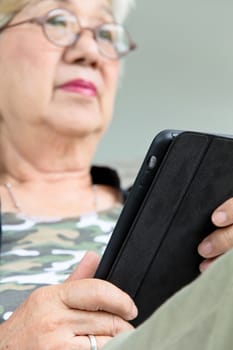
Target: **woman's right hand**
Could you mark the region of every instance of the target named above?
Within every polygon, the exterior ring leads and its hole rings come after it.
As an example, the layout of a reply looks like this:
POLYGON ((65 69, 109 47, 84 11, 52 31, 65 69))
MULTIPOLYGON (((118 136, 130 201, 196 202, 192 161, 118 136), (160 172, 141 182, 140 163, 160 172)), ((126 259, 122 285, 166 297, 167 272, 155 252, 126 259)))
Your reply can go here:
POLYGON ((78 350, 90 350, 90 343, 87 335, 95 335, 97 343, 99 349, 109 340, 116 335, 124 331, 130 330, 133 328, 127 321, 136 317, 137 313, 135 305, 129 296, 115 286, 105 281, 85 277, 92 277, 87 275, 94 270, 86 257, 86 263, 81 264, 71 277, 65 283, 54 286, 43 287, 36 290, 22 303, 9 319, 0 326, 0 350, 56 350, 78 350))

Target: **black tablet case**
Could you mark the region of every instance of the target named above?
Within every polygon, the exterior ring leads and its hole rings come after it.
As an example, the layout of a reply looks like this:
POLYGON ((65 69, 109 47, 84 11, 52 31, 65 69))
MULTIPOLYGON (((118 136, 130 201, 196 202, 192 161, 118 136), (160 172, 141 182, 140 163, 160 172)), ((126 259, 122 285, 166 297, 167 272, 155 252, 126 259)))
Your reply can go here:
POLYGON ((137 214, 112 266, 110 266, 107 275, 103 276, 97 271, 96 277, 103 277, 123 289, 133 297, 139 310, 139 315, 132 323, 136 326, 142 322, 159 306, 169 297, 182 287, 199 275, 198 267, 202 259, 197 252, 198 243, 209 233, 214 230, 210 217, 214 209, 224 201, 233 195, 233 142, 231 138, 194 132, 185 132, 179 134, 169 147, 137 214))

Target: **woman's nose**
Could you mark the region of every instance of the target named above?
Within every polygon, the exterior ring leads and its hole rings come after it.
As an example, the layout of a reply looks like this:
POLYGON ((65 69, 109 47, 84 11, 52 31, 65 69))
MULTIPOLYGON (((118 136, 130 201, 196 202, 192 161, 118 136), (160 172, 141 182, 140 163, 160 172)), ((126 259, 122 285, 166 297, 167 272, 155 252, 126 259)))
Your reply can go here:
POLYGON ((97 41, 95 39, 94 34, 91 29, 87 28, 83 28, 77 35, 77 36, 76 40, 73 45, 67 48, 66 47, 65 55, 65 59, 71 63, 80 63, 88 65, 88 64, 92 65, 97 66, 101 59, 101 56, 99 50, 97 41))

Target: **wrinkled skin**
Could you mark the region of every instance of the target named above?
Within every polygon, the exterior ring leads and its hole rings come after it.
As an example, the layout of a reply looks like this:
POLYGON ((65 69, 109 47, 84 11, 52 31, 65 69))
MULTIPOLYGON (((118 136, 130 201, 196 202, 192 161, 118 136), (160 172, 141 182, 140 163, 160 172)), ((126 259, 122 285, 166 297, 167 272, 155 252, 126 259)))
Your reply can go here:
POLYGON ((90 350, 90 343, 87 334, 95 334, 99 350, 104 344, 114 336, 124 331, 132 330, 132 326, 127 321, 133 319, 137 313, 136 308, 132 300, 123 292, 111 284, 107 282, 91 278, 96 269, 99 260, 97 254, 89 252, 66 282, 60 285, 40 288, 35 291, 31 295, 13 314, 4 324, 0 326, 0 350, 51 350, 55 349, 72 350, 90 350))

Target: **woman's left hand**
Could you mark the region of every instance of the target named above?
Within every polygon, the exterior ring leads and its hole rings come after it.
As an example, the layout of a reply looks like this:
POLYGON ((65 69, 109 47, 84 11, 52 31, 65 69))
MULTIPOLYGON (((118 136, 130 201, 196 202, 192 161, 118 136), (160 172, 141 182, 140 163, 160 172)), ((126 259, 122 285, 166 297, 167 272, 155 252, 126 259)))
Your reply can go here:
POLYGON ((200 271, 202 272, 217 258, 224 253, 233 248, 233 198, 230 198, 221 205, 213 212, 212 217, 212 221, 214 225, 218 227, 218 228, 205 238, 200 244, 198 248, 199 254, 205 259, 200 265, 200 271))

